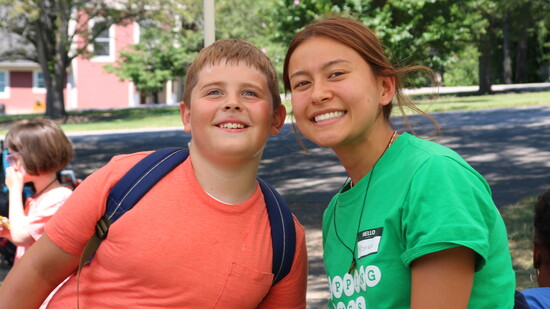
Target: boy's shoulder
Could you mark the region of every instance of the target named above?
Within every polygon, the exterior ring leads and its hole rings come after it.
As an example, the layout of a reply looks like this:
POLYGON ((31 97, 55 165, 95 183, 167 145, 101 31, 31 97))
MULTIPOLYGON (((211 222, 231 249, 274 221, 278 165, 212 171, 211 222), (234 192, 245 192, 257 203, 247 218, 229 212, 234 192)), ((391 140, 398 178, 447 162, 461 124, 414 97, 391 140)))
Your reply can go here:
POLYGON ((138 152, 126 154, 121 154, 113 156, 109 162, 108 161, 108 165, 116 165, 118 169, 119 168, 122 168, 128 166, 128 168, 132 167, 134 165, 153 152, 154 151, 140 151, 142 152, 138 152))

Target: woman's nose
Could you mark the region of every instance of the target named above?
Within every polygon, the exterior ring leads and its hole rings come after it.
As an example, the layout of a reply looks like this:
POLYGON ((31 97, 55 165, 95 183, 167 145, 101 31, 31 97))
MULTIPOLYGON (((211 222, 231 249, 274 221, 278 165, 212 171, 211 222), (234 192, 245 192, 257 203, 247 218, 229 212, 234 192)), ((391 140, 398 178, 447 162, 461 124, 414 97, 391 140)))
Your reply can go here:
POLYGON ((329 100, 331 96, 331 93, 327 87, 321 83, 315 83, 317 84, 313 85, 313 90, 311 95, 311 99, 313 103, 323 103, 329 100))

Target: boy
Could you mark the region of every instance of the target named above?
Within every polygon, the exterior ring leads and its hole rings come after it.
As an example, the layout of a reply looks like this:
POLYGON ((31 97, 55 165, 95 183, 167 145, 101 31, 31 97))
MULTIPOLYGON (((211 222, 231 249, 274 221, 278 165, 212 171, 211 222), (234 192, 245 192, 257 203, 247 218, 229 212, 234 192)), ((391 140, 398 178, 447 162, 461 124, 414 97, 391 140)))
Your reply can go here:
POLYGON ((110 163, 86 179, 47 226, 45 235, 14 268, 0 290, 0 304, 10 308, 32 308, 39 305, 48 292, 67 276, 72 276, 53 297, 48 308, 74 307, 77 302, 85 308, 305 308, 307 273, 307 258, 303 227, 296 221, 296 248, 292 269, 284 279, 272 286, 271 260, 272 254, 269 222, 264 201, 256 176, 264 146, 270 134, 277 134, 284 122, 286 111, 280 100, 276 74, 270 61, 259 49, 244 41, 230 39, 216 42, 201 51, 189 69, 184 96, 184 103, 180 104, 181 116, 186 132, 192 132, 189 158, 160 180, 134 207, 111 226, 107 237, 100 246, 90 264, 82 268, 78 294, 76 270, 83 247, 94 232, 95 224, 104 214, 107 195, 114 184, 147 153, 139 153, 113 158, 110 163))

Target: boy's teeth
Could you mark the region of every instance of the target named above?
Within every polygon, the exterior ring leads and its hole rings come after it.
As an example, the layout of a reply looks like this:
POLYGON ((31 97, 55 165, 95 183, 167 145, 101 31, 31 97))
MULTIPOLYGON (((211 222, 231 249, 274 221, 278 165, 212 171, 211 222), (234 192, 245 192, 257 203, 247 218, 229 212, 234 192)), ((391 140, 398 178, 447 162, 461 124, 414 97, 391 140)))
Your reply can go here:
POLYGON ((340 117, 345 114, 343 113, 345 112, 339 111, 337 112, 332 112, 324 114, 319 115, 314 118, 315 122, 324 121, 335 118, 340 117))
POLYGON ((235 123, 225 123, 220 125, 221 128, 234 129, 240 129, 244 128, 244 126, 243 124, 235 123))

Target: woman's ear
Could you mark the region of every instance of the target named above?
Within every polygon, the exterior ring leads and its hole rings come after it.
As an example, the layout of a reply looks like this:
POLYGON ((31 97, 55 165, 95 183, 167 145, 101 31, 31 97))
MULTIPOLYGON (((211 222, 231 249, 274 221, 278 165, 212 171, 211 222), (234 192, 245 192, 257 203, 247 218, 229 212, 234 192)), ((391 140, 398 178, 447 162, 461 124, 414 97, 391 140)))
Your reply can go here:
POLYGON ((389 104, 394 96, 395 92, 395 78, 390 76, 380 76, 382 77, 378 77, 379 81, 380 93, 380 104, 383 106, 389 104))
POLYGON ((180 105, 180 117, 181 117, 185 132, 189 133, 191 132, 190 113, 190 107, 189 107, 183 102, 181 102, 180 105))
POLYGON ((273 135, 277 135, 284 124, 286 119, 286 107, 282 104, 280 104, 273 112, 273 117, 272 126, 270 134, 273 135))

